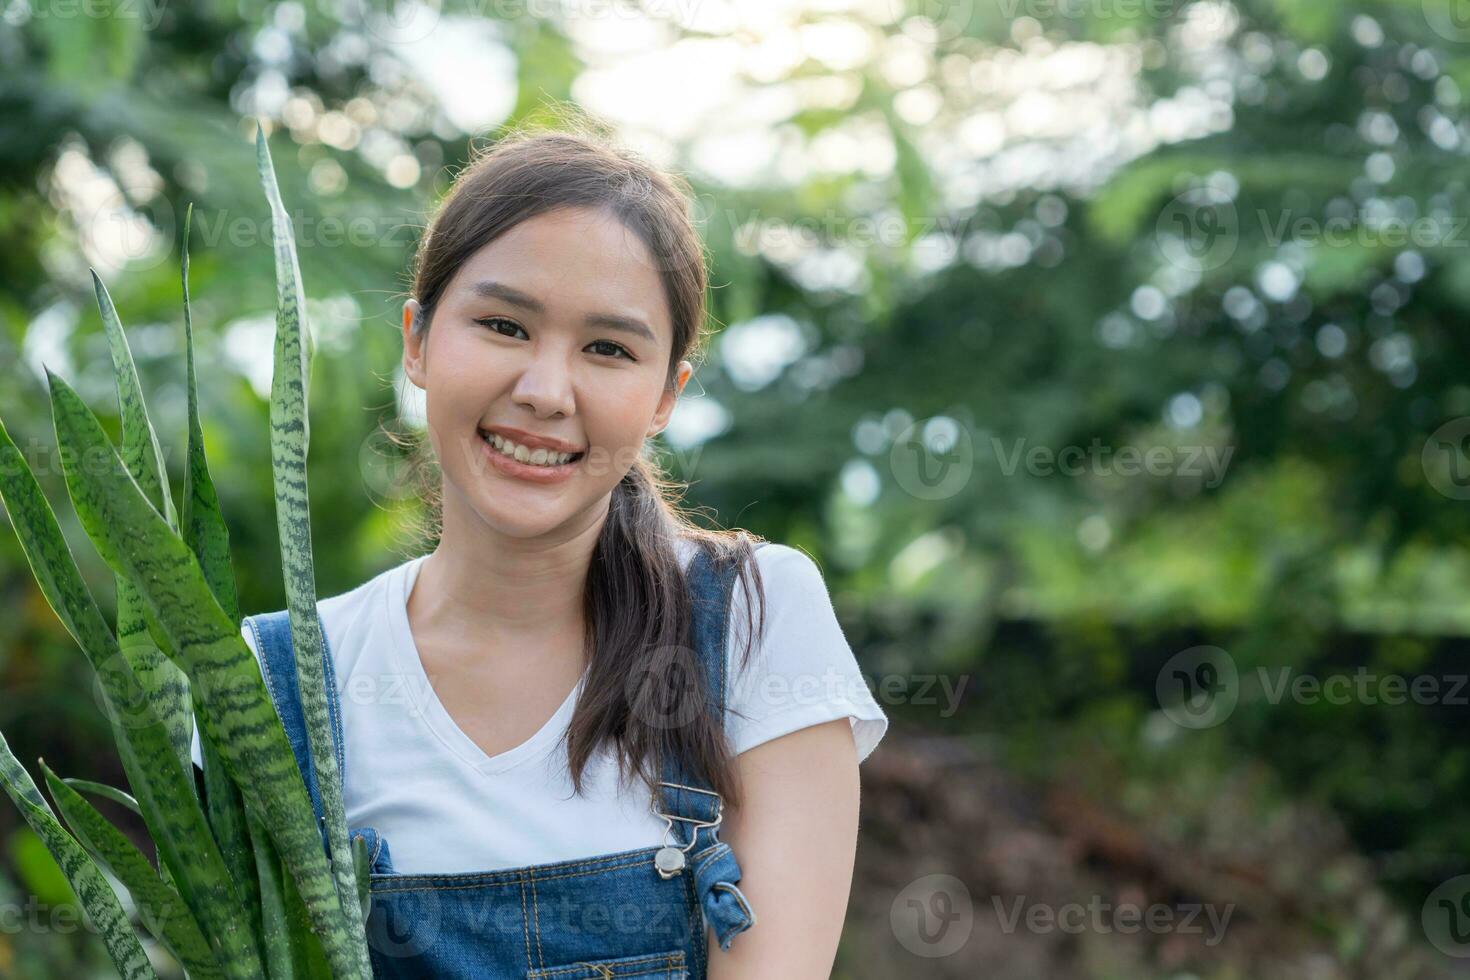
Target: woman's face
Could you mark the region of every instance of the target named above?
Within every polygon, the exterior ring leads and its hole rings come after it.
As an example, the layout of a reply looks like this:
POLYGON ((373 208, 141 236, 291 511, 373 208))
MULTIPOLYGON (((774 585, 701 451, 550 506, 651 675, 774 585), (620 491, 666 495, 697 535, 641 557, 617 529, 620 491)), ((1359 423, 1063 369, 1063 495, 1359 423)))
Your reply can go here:
POLYGON ((475 517, 510 537, 536 537, 578 518, 602 514, 609 494, 631 467, 645 439, 663 428, 692 369, 681 360, 673 389, 664 387, 674 337, 670 315, 655 261, 638 236, 607 212, 579 208, 555 210, 523 221, 471 256, 458 270, 439 299, 426 335, 411 329, 419 304, 411 299, 404 309, 404 367, 407 377, 426 392, 428 434, 443 471, 445 520, 475 517), (560 451, 581 454, 560 464, 560 451))

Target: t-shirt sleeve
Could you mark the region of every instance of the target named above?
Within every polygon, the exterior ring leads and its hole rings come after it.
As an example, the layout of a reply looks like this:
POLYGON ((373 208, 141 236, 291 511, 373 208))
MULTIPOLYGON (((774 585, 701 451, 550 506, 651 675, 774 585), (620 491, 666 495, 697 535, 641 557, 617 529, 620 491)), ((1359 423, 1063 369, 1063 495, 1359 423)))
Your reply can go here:
MULTIPOLYGON (((193 722, 193 732, 191 742, 191 755, 195 766, 202 771, 203 767, 202 754, 202 748, 197 719, 193 722)), ((242 623, 241 631, 247 645, 255 656, 259 666, 260 655, 254 644, 253 634, 248 626, 242 623)))
POLYGON ((737 580, 732 601, 727 654, 727 729, 735 754, 803 728, 845 717, 851 722, 859 763, 873 751, 887 730, 888 718, 877 704, 837 620, 822 572, 810 557, 793 547, 770 543, 756 551, 765 597, 766 627, 752 647, 748 664, 744 663, 747 601, 744 586, 737 580))

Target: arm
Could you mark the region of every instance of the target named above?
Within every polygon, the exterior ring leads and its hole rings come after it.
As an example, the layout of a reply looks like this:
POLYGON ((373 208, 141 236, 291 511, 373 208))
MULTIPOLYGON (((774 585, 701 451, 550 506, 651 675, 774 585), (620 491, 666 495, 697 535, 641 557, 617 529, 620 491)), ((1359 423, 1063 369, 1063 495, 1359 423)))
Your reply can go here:
POLYGON ((732 846, 743 873, 739 885, 757 915, 757 924, 736 936, 727 952, 720 949, 708 929, 709 980, 829 980, 845 917, 855 857, 859 807, 858 761, 849 719, 841 718, 795 731, 742 752, 736 759, 745 803, 739 810, 727 806, 719 836, 732 846))

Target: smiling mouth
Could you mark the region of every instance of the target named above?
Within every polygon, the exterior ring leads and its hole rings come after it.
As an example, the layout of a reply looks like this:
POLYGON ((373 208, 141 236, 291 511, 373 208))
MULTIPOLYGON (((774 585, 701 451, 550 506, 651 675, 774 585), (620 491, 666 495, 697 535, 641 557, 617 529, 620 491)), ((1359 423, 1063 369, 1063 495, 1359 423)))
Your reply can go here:
POLYGON ((491 448, 507 457, 528 465, 552 468, 576 462, 584 456, 586 452, 567 453, 557 452, 541 448, 533 449, 518 444, 500 435, 479 430, 478 434, 491 448))

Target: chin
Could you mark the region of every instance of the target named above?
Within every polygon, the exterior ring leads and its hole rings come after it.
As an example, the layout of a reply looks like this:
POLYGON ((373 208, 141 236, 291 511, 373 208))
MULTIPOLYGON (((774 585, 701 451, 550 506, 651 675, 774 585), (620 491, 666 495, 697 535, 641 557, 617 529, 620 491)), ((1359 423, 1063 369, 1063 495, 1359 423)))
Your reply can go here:
POLYGON ((535 493, 518 493, 513 491, 497 495, 492 489, 492 500, 476 508, 480 519, 487 525, 506 537, 529 540, 556 532, 558 529, 583 526, 579 519, 582 509, 563 498, 537 500, 535 493))

